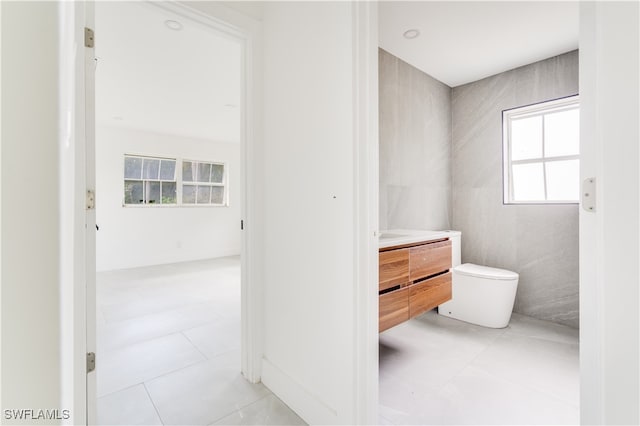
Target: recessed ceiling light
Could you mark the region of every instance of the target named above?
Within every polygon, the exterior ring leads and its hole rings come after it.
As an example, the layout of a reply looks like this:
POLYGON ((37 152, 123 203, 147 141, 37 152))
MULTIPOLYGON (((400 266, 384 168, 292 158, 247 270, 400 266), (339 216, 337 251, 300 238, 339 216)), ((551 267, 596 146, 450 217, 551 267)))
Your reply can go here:
POLYGON ((183 25, 178 21, 174 20, 165 20, 164 22, 167 27, 172 30, 179 31, 183 29, 183 25))
POLYGON ((417 38, 420 34, 420 31, 416 29, 410 29, 406 31, 405 31, 403 35, 406 39, 413 39, 417 38))

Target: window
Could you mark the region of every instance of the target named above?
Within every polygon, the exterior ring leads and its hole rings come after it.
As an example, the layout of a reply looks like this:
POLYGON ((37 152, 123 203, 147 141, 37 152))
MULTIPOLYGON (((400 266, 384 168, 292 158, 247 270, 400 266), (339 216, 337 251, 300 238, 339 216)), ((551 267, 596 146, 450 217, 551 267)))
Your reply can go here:
POLYGON ((504 202, 508 204, 527 203, 577 203, 579 198, 579 96, 570 97, 519 108, 503 111, 504 194, 504 202))
POLYGON ((220 163, 152 157, 130 155, 124 155, 124 205, 198 205, 227 206, 226 175, 226 164, 220 163))
POLYGON ((134 156, 125 155, 124 164, 124 204, 171 204, 175 205, 177 201, 176 164, 176 160, 174 159, 134 156))
POLYGON ((225 168, 224 164, 194 161, 185 161, 182 162, 182 200, 183 204, 200 204, 221 205, 225 205, 225 168))

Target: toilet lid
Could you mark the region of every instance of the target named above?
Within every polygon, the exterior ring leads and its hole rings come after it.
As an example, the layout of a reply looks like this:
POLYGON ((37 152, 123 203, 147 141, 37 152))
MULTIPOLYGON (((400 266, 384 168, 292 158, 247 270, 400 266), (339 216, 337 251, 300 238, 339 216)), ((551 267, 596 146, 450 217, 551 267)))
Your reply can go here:
POLYGON ((453 269, 455 273, 469 276, 502 280, 509 280, 518 279, 519 275, 516 273, 511 271, 468 263, 457 266, 453 269))

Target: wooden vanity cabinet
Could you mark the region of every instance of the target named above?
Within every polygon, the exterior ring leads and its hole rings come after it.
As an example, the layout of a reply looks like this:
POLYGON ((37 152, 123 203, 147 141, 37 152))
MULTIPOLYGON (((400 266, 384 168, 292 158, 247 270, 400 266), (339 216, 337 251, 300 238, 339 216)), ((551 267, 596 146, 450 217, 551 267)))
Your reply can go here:
POLYGON ((410 281, 415 281, 425 277, 437 274, 444 271, 448 271, 451 266, 451 241, 447 240, 446 241, 436 242, 417 246, 409 248, 410 262, 410 281))
POLYGON ((401 249, 379 252, 379 291, 383 291, 399 284, 403 284, 409 281, 409 248, 401 249))
POLYGON ((379 296, 379 331, 383 331, 401 323, 409 319, 409 306, 408 302, 409 292, 409 288, 402 288, 397 290, 383 294, 379 296))
POLYGON ((379 333, 434 308, 440 304, 450 300, 452 296, 451 287, 451 241, 447 240, 417 243, 406 246, 384 248, 379 251, 379 333))
POLYGON ((445 302, 451 299, 452 295, 451 280, 451 271, 420 282, 419 282, 407 288, 409 291, 408 305, 409 309, 409 319, 432 309, 445 302))

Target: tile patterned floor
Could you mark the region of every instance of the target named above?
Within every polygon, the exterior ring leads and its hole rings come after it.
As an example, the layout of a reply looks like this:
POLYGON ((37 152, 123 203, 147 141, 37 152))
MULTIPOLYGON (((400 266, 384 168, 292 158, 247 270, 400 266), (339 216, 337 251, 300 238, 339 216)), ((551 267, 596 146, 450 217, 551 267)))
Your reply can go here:
MULTIPOLYGON (((304 421, 261 384, 253 385, 244 380, 239 373, 240 323, 240 266, 238 257, 226 258, 98 273, 98 424, 199 425, 303 425, 304 421)), ((430 312, 380 334, 380 424, 398 425, 403 424, 579 424, 578 330, 514 314, 508 329, 495 330, 464 323, 430 312)))
POLYGON ((192 262, 98 273, 97 287, 98 317, 98 424, 105 425, 198 425, 221 424, 248 425, 254 424, 293 425, 305 424, 298 416, 261 384, 250 384, 240 374, 240 264, 238 256, 192 262))
POLYGON ((471 425, 498 424, 518 425, 525 424, 579 424, 579 363, 578 330, 513 313, 510 325, 504 329, 488 329, 441 316, 432 311, 380 334, 380 383, 380 424, 467 424, 471 425))

